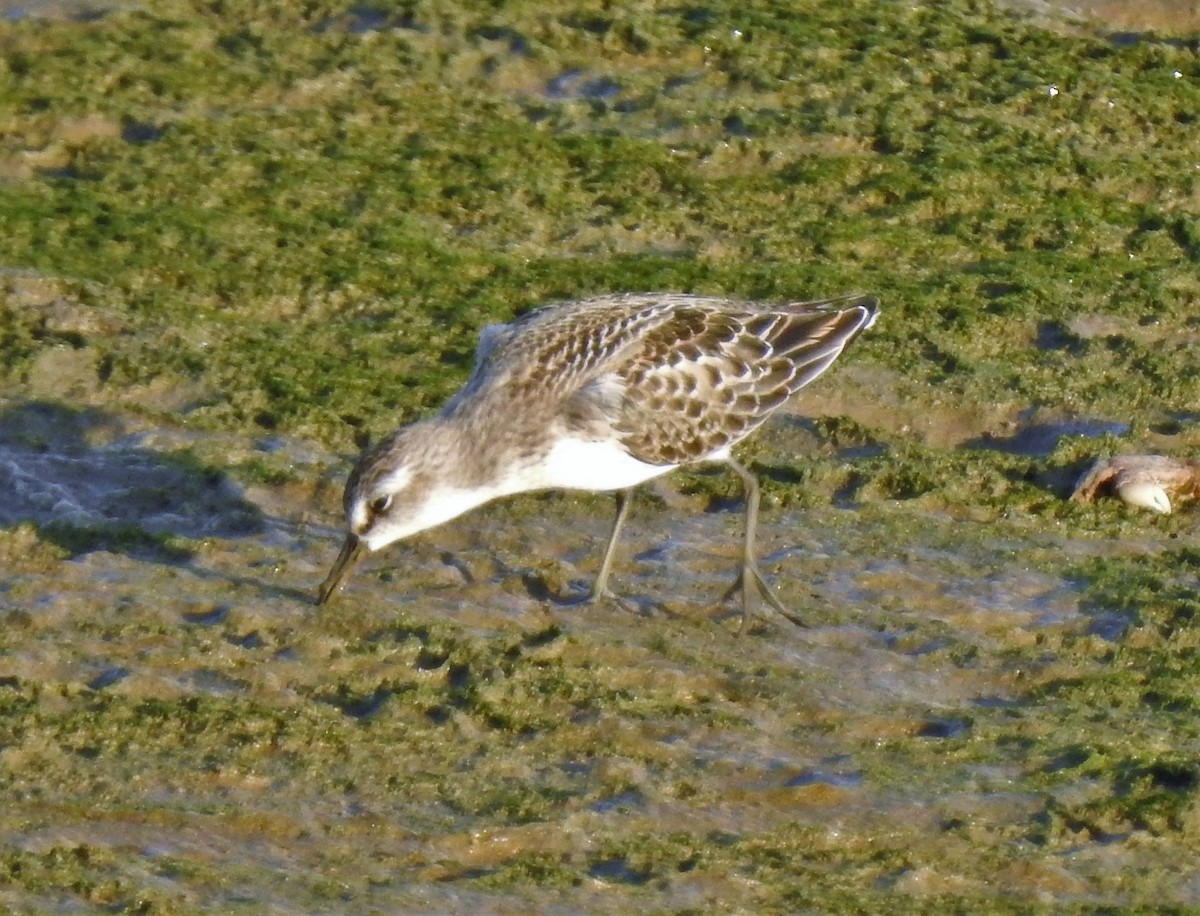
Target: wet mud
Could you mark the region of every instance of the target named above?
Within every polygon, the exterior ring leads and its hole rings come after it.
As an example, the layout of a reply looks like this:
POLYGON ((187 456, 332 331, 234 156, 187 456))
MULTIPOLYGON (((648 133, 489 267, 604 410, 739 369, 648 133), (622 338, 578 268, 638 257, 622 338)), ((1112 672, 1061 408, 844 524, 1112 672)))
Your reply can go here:
POLYGON ((34 1, 0 4, 0 907, 17 912, 872 912, 1193 909, 1200 903, 1199 548, 1196 500, 1174 492, 1169 516, 1110 499, 1071 503, 1072 487, 1093 463, 1124 455, 1199 456, 1194 14, 1186 4, 768 3, 582 9, 577 5, 131 5, 34 1), (621 601, 582 605, 614 510, 609 495, 546 493, 500 501, 367 558, 329 605, 314 600, 342 541, 341 488, 357 451, 398 424, 435 411, 469 373, 478 329, 546 301, 638 288, 784 300, 864 290, 884 301, 878 326, 738 453, 761 479, 760 565, 772 589, 808 626, 740 629, 736 609, 713 605, 735 575, 743 513, 737 476, 716 469, 682 472, 639 491, 609 583, 621 601))
MULTIPOLYGON (((1119 642, 1147 625, 1135 608, 1106 605, 1078 572, 1092 557, 1188 557, 1178 586, 1194 590, 1200 543, 1193 531, 1165 534, 1150 524, 1124 543, 1094 538, 1082 514, 1055 528, 995 518, 985 522, 906 502, 766 511, 761 527, 762 567, 781 598, 810 625, 738 635, 736 614, 709 606, 732 577, 742 521, 736 505, 659 483, 637 501, 612 582, 627 606, 575 604, 595 570, 611 507, 604 496, 541 493, 500 502, 370 557, 335 600, 318 610, 313 596, 340 542, 335 480, 346 464, 309 443, 269 443, 301 471, 290 485, 240 485, 201 456, 217 444, 178 430, 121 431, 136 420, 58 414, 39 404, 8 407, 3 464, 18 493, 3 541, 4 668, 0 691, 10 725, 0 759, 9 793, 9 867, 75 877, 58 899, 128 905, 132 892, 162 905, 237 907, 243 898, 308 912, 313 908, 621 910, 639 898, 670 909, 711 908, 735 892, 763 907, 791 906, 808 899, 794 882, 820 880, 820 901, 968 897, 1044 903, 1143 898, 1151 886, 1182 905, 1194 900, 1183 882, 1148 859, 1147 840, 1190 849, 1193 822, 1184 810, 1169 829, 1088 823, 1086 810, 1132 793, 1089 763, 1127 741, 1115 714, 1086 715, 1064 694, 1108 677, 1119 642)), ((28 886, 5 897, 17 909, 57 899, 28 886)), ((225 457, 262 450, 264 443, 224 437, 225 457)), ((1172 778, 1191 786, 1188 764, 1172 778)))

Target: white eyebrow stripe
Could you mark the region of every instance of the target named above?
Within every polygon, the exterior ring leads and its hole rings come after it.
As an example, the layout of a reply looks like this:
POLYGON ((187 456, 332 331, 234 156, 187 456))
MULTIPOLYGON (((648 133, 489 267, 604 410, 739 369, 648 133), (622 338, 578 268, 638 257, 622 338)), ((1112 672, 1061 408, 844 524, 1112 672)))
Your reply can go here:
POLYGON ((402 465, 379 479, 374 489, 388 493, 395 493, 404 489, 412 479, 412 470, 406 465, 402 465))

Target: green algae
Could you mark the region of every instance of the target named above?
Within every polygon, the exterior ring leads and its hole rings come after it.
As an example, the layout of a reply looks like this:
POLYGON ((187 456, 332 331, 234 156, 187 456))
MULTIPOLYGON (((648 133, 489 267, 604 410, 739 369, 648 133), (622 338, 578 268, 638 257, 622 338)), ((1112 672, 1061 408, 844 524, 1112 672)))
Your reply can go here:
MULTIPOLYGON (((101 644, 106 668, 84 667, 93 686, 39 675, 4 679, 4 787, 21 835, 65 838, 11 853, 8 867, 28 869, 31 855, 79 900, 115 872, 126 904, 141 898, 167 909, 229 899, 230 880, 309 907, 338 885, 349 900, 405 899, 405 887, 450 881, 515 899, 599 884, 612 907, 631 898, 714 901, 750 881, 756 907, 843 906, 887 898, 993 901, 1002 908, 1044 898, 1148 901, 1178 885, 1167 863, 1193 847, 1194 766, 1183 748, 1195 741, 1192 678, 1195 547, 1163 551, 1157 557, 1093 558, 1065 571, 1057 538, 1031 551, 1019 525, 963 526, 881 505, 855 522, 813 511, 813 522, 876 572, 855 579, 859 597, 832 610, 837 620, 858 620, 873 639, 825 623, 789 650, 776 640, 735 639, 718 624, 659 616, 632 622, 627 612, 602 608, 477 630, 453 612, 439 616, 430 597, 411 615, 363 588, 332 612, 281 614, 295 599, 264 605, 250 582, 196 582, 188 591, 195 611, 180 619, 175 600, 152 601, 135 585, 122 603, 57 629, 33 616, 9 641, 10 651, 93 655, 101 644), (979 615, 978 588, 946 592, 947 583, 1012 577, 999 549, 1066 574, 1037 587, 1076 590, 1084 621, 1041 622, 1016 599, 1017 617, 979 615), (313 877, 284 890, 270 861, 206 861, 180 844, 200 823, 218 825, 225 843, 252 837, 303 861, 313 877), (130 875, 109 842, 150 830, 172 851, 154 866, 182 898, 156 894, 130 875), (1058 863, 1081 846, 1109 851, 1114 867, 1099 875, 1058 863), (875 671, 889 687, 863 691, 851 682, 875 671), (922 593, 913 583, 887 600, 904 576, 936 584, 922 593), (45 858, 47 849, 81 849, 84 858, 45 858), (1127 616, 1121 630, 1086 623, 1127 616), (377 836, 378 825, 396 819, 391 840, 377 836)), ((429 578, 419 567, 392 576, 400 594, 429 578)), ((834 557, 801 561, 815 583, 828 576, 834 557)), ((26 891, 44 891, 30 871, 26 891)))
MULTIPOLYGON (((890 303, 889 318, 864 346, 869 358, 961 388, 970 397, 1002 387, 1017 401, 1141 405, 1146 387, 1175 405, 1195 400, 1194 384, 1176 376, 1165 391, 1159 341, 1094 347, 1095 371, 1065 373, 1057 352, 1035 347, 1035 324, 1086 310, 1187 323, 1196 295, 1192 164, 1187 143, 1190 63, 1184 50, 1149 41, 1119 49, 1098 39, 1068 40, 968 6, 799 11, 762 4, 740 10, 640 11, 622 22, 513 8, 498 25, 489 10, 414 10, 401 27, 358 34, 278 10, 278 23, 236 26, 229 16, 117 14, 84 26, 14 24, 8 42, 22 51, 7 73, 10 119, 20 119, 9 154, 59 156, 39 179, 4 186, 3 227, 13 265, 102 282, 147 333, 170 336, 168 352, 130 342, 101 354, 108 390, 160 376, 208 379, 218 402, 198 408, 198 421, 235 428, 253 419, 347 441, 346 417, 411 416, 437 405, 458 380, 477 326, 548 298, 615 288, 727 289, 763 298, 871 287, 890 303), (969 322, 946 317, 986 289, 1006 290, 969 322), (111 119, 117 132, 71 133, 63 123, 96 116, 111 119), (489 34, 508 36, 517 51, 479 56, 489 34), (918 349, 900 329, 934 319, 918 349), (76 81, 68 93, 51 81, 69 61, 76 81), (110 88, 97 98, 77 88, 103 78, 110 88), (128 125, 153 125, 151 140, 128 125), (563 73, 583 73, 556 91, 563 73)), ((29 359, 29 343, 6 345, 6 365, 29 359)))
POLYGON ((349 10, 329 4, 153 4, 80 21, 7 20, 0 29, 0 372, 9 406, 43 399, 80 408, 78 415, 6 411, 4 443, 23 449, 102 448, 121 425, 186 427, 202 439, 166 449, 197 495, 225 474, 277 508, 273 543, 112 527, 20 525, 1 532, 0 791, 0 901, 14 908, 163 912, 220 909, 544 909, 799 910, 1193 905, 1197 818, 1194 512, 1153 519, 1114 501, 1064 503, 1074 480, 1097 456, 1125 451, 1195 452, 1197 258, 1194 48, 1150 37, 1121 47, 1098 35, 1066 35, 987 4, 862 3, 654 6, 410 3, 349 10), (866 289, 884 299, 884 317, 798 409, 826 419, 778 424, 745 448, 763 478, 765 570, 814 628, 798 637, 733 639, 729 625, 688 608, 725 578, 728 557, 696 557, 691 545, 719 543, 740 493, 728 475, 682 474, 675 496, 641 499, 628 536, 640 547, 677 532, 689 549, 620 561, 645 616, 559 604, 592 569, 598 497, 524 498, 374 562, 331 610, 308 604, 329 550, 305 515, 334 524, 343 461, 256 449, 263 436, 291 436, 348 455, 397 424, 433 411, 465 378, 479 328, 548 300, 626 289, 669 289, 788 300, 866 289))

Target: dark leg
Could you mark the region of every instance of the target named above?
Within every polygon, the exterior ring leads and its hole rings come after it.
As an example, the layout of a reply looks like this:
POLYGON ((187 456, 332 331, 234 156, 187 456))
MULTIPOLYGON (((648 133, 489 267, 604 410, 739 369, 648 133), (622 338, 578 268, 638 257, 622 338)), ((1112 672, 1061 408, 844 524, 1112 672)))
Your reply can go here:
POLYGON ((616 545, 627 514, 632 494, 632 489, 616 491, 616 515, 608 543, 605 549, 600 569, 588 597, 588 602, 594 602, 602 598, 611 596, 607 589, 607 582, 615 552, 616 545))
POLYGON ((742 628, 744 632, 753 613, 748 587, 752 584, 759 594, 776 613, 795 625, 805 626, 802 620, 786 608, 772 593, 757 567, 755 544, 760 491, 756 475, 732 458, 726 462, 741 478, 744 484, 746 508, 742 567, 734 582, 722 597, 722 603, 740 592, 742 613, 742 628))

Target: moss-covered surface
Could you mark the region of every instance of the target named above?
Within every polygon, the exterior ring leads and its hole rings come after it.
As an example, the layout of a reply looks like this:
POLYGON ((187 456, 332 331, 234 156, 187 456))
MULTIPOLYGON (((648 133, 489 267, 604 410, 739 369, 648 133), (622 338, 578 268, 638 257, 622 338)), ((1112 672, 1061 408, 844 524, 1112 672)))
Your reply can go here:
POLYGON ((1200 547, 1192 508, 1153 518, 1109 500, 1082 507, 1062 500, 1080 470, 1104 453, 1198 454, 1200 308, 1200 89, 1194 36, 1111 42, 1085 21, 1038 21, 987 3, 538 3, 61 5, 0 28, 0 631, 0 903, 19 911, 379 911, 972 909, 1200 904, 1200 733, 1196 713, 1200 547), (763 567, 809 630, 735 637, 736 621, 704 614, 736 552, 738 490, 724 474, 684 474, 640 499, 614 583, 643 612, 566 604, 593 570, 609 507, 602 496, 528 496, 493 506, 372 559, 335 604, 317 611, 310 599, 336 548, 340 485, 350 456, 367 440, 433 409, 464 380, 479 328, 551 299, 651 288, 782 299, 871 290, 885 301, 881 321, 786 417, 745 447, 764 482, 763 567))

